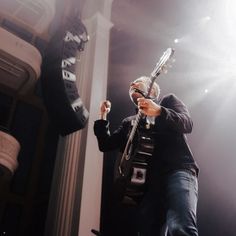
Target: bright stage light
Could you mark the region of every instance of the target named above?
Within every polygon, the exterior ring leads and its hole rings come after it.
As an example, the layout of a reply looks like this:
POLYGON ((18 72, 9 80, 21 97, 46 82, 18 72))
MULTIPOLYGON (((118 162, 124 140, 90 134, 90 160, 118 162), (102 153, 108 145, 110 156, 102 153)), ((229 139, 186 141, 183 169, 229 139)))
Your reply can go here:
POLYGON ((206 16, 205 19, 207 21, 211 20, 211 17, 210 16, 206 16))
POLYGON ((174 39, 174 43, 177 43, 175 44, 179 43, 179 39, 175 38, 177 39, 174 39))

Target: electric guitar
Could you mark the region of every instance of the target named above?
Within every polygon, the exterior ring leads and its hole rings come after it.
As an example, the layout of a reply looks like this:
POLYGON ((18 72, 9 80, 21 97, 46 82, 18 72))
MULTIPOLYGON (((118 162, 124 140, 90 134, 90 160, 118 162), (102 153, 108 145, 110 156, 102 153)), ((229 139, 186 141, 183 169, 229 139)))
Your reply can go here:
MULTIPOLYGON (((140 121, 143 115, 139 110, 136 116, 132 123, 132 128, 129 135, 125 148, 122 154, 118 160, 118 165, 115 178, 116 179, 115 184, 116 191, 118 195, 117 198, 120 200, 125 198, 123 197, 128 197, 135 204, 143 195, 145 191, 146 181, 147 176, 148 166, 154 147, 152 136, 152 127, 141 127, 140 121)), ((151 81, 149 86, 147 95, 144 97, 148 98, 149 97, 154 83, 157 78, 162 72, 166 72, 167 64, 174 53, 174 51, 172 48, 168 48, 164 53, 156 65, 150 76, 151 81)))

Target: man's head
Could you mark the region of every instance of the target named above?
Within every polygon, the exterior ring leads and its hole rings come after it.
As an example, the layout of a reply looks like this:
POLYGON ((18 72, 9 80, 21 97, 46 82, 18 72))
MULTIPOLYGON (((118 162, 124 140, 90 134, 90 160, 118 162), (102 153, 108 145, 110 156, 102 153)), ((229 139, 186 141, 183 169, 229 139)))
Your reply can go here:
MULTIPOLYGON (((141 97, 146 97, 151 83, 151 79, 149 77, 143 76, 142 76, 133 81, 130 85, 129 94, 132 101, 136 106, 137 104, 137 99, 141 97)), ((149 98, 153 99, 157 99, 158 98, 160 93, 160 89, 159 85, 155 82, 154 82, 149 98)))

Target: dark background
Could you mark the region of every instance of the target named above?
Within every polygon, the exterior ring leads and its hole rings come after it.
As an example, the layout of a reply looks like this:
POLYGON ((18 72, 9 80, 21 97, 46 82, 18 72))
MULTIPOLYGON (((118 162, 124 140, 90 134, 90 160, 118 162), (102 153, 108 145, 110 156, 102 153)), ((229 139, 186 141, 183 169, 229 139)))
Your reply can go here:
MULTIPOLYGON (((131 81, 142 75, 149 75, 162 54, 169 47, 175 48, 175 60, 168 72, 158 77, 158 82, 161 87, 161 96, 173 91, 189 108, 194 124, 193 132, 188 137, 189 143, 200 168, 198 218, 199 232, 201 236, 234 236, 236 231, 235 219, 236 215, 236 191, 235 186, 236 174, 235 170, 236 162, 236 148, 235 144, 236 128, 235 121, 236 115, 235 106, 236 76, 235 41, 236 37, 235 30, 236 18, 234 13, 236 5, 233 1, 207 0, 209 1, 197 0, 117 0, 113 1, 112 17, 113 27, 111 32, 109 77, 108 88, 108 98, 112 103, 112 108, 109 118, 111 122, 111 128, 115 129, 123 118, 134 113, 134 107, 128 96, 128 88, 131 81), (176 44, 175 39, 179 39, 176 44)), ((113 153, 109 157, 105 157, 104 183, 106 187, 104 192, 109 191, 111 182, 109 176, 114 162, 113 153)))

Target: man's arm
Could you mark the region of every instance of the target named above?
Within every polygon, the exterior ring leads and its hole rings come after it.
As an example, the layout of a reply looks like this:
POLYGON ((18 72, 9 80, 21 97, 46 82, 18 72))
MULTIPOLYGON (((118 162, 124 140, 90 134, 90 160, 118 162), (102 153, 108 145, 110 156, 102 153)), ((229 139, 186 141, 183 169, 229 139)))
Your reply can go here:
POLYGON ((111 104, 109 101, 105 101, 101 103, 100 108, 99 120, 96 120, 94 124, 94 134, 96 135, 98 143, 99 149, 100 151, 105 152, 110 151, 115 149, 119 149, 126 138, 125 130, 124 129, 123 124, 116 130, 111 134, 110 133, 109 126, 109 122, 107 119, 107 114, 110 112, 111 108, 111 104))
POLYGON ((160 105, 155 103, 151 99, 141 98, 138 99, 138 107, 143 114, 150 116, 160 117, 161 120, 168 126, 178 132, 185 133, 191 133, 193 124, 188 110, 185 104, 173 94, 169 94, 164 97, 161 102, 160 105))
POLYGON ((100 113, 99 115, 100 119, 105 120, 107 120, 107 114, 110 112, 111 108, 111 102, 107 100, 102 102, 101 101, 100 109, 100 113))
POLYGON ((176 131, 182 133, 191 133, 193 125, 193 123, 186 105, 178 98, 173 94, 171 94, 164 97, 161 103, 162 109, 161 116, 160 118, 170 127, 176 131))

